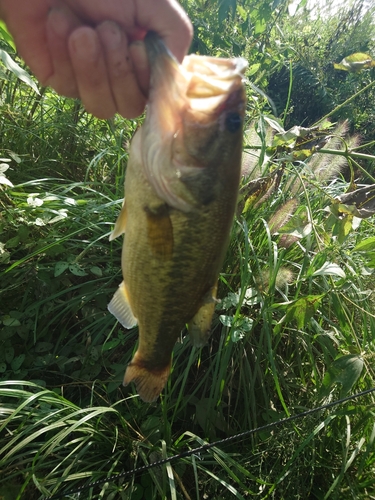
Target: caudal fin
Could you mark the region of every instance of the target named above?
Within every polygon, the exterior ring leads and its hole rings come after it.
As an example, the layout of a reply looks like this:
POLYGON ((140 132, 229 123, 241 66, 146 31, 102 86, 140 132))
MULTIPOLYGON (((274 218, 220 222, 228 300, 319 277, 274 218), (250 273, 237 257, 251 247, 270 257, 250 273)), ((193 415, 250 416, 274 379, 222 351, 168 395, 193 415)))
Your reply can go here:
POLYGON ((139 395, 143 401, 150 403, 156 400, 162 391, 169 377, 171 365, 169 363, 165 368, 152 370, 145 368, 140 362, 136 360, 137 354, 136 354, 126 370, 123 382, 124 387, 131 382, 134 382, 139 395))

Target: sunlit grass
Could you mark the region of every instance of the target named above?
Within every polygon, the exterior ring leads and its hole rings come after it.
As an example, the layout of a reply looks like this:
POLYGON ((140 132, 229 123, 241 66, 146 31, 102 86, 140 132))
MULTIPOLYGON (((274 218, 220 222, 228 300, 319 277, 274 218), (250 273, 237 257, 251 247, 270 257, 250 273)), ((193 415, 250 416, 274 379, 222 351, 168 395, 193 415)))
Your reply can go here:
MULTIPOLYGON (((86 490, 83 498, 224 498, 368 498, 375 493, 374 400, 372 396, 311 417, 194 455, 138 476, 105 482, 110 476, 293 415, 349 393, 375 385, 374 360, 375 322, 373 290, 373 218, 357 220, 349 213, 335 211, 335 199, 350 187, 350 181, 335 167, 347 165, 341 158, 324 180, 313 173, 330 162, 328 153, 296 162, 265 155, 265 145, 255 160, 260 176, 279 171, 258 198, 241 201, 219 285, 219 298, 207 347, 194 349, 184 331, 174 350, 172 374, 158 403, 147 405, 140 400, 132 387, 122 388, 123 373, 135 350, 137 330, 124 331, 107 311, 107 305, 120 281, 121 241, 107 241, 122 202, 126 146, 138 123, 129 121, 101 122, 87 116, 78 104, 45 91, 40 99, 14 81, 7 84, 1 127, 2 156, 10 161, 5 173, 11 184, 0 185, 0 458, 0 494, 7 500, 18 498, 41 499, 56 492, 63 493, 102 479, 102 485, 86 490), (364 239, 370 240, 366 251, 355 248, 364 239)), ((244 198, 250 187, 244 178, 244 198)), ((346 135, 336 143, 351 142, 346 135)))

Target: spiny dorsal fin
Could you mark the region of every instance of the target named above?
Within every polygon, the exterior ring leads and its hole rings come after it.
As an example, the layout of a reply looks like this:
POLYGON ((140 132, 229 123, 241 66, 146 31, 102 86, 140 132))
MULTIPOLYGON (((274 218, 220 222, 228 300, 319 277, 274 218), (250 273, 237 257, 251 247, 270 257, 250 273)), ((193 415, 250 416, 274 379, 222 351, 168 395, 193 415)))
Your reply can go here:
POLYGON ((116 221, 115 226, 113 230, 110 235, 109 240, 111 241, 113 240, 125 232, 127 213, 126 205, 125 200, 122 207, 122 208, 118 217, 116 221))
POLYGON ((124 281, 120 285, 118 289, 115 293, 111 301, 108 305, 108 309, 123 326, 127 329, 134 327, 137 323, 137 320, 134 315, 129 304, 128 295, 124 281))

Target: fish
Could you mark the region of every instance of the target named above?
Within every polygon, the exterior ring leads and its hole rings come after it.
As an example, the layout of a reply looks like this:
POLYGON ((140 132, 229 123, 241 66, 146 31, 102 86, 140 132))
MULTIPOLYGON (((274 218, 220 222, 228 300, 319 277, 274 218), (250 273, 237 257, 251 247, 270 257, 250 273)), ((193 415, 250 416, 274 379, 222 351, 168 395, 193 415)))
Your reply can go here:
POLYGON ((193 344, 200 347, 207 343, 216 302, 218 278, 227 248, 237 200, 241 171, 242 140, 246 101, 244 86, 244 73, 248 63, 242 58, 225 59, 191 54, 179 64, 158 35, 149 31, 144 40, 150 67, 150 87, 145 120, 132 138, 125 178, 125 196, 122 208, 110 237, 110 241, 125 233, 121 261, 123 280, 107 308, 127 330, 138 324, 139 340, 137 349, 126 369, 123 385, 134 382, 140 398, 146 402, 156 401, 170 376, 173 347, 186 326, 193 344))

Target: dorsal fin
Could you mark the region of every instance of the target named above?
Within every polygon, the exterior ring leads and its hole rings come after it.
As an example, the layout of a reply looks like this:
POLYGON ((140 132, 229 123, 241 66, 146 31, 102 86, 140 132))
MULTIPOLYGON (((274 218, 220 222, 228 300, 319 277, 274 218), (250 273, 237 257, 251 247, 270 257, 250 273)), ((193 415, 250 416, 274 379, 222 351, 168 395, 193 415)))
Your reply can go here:
POLYGON ((113 240, 125 232, 127 213, 126 205, 125 200, 122 207, 122 208, 118 217, 116 221, 115 226, 113 230, 110 235, 109 240, 111 241, 113 240))

